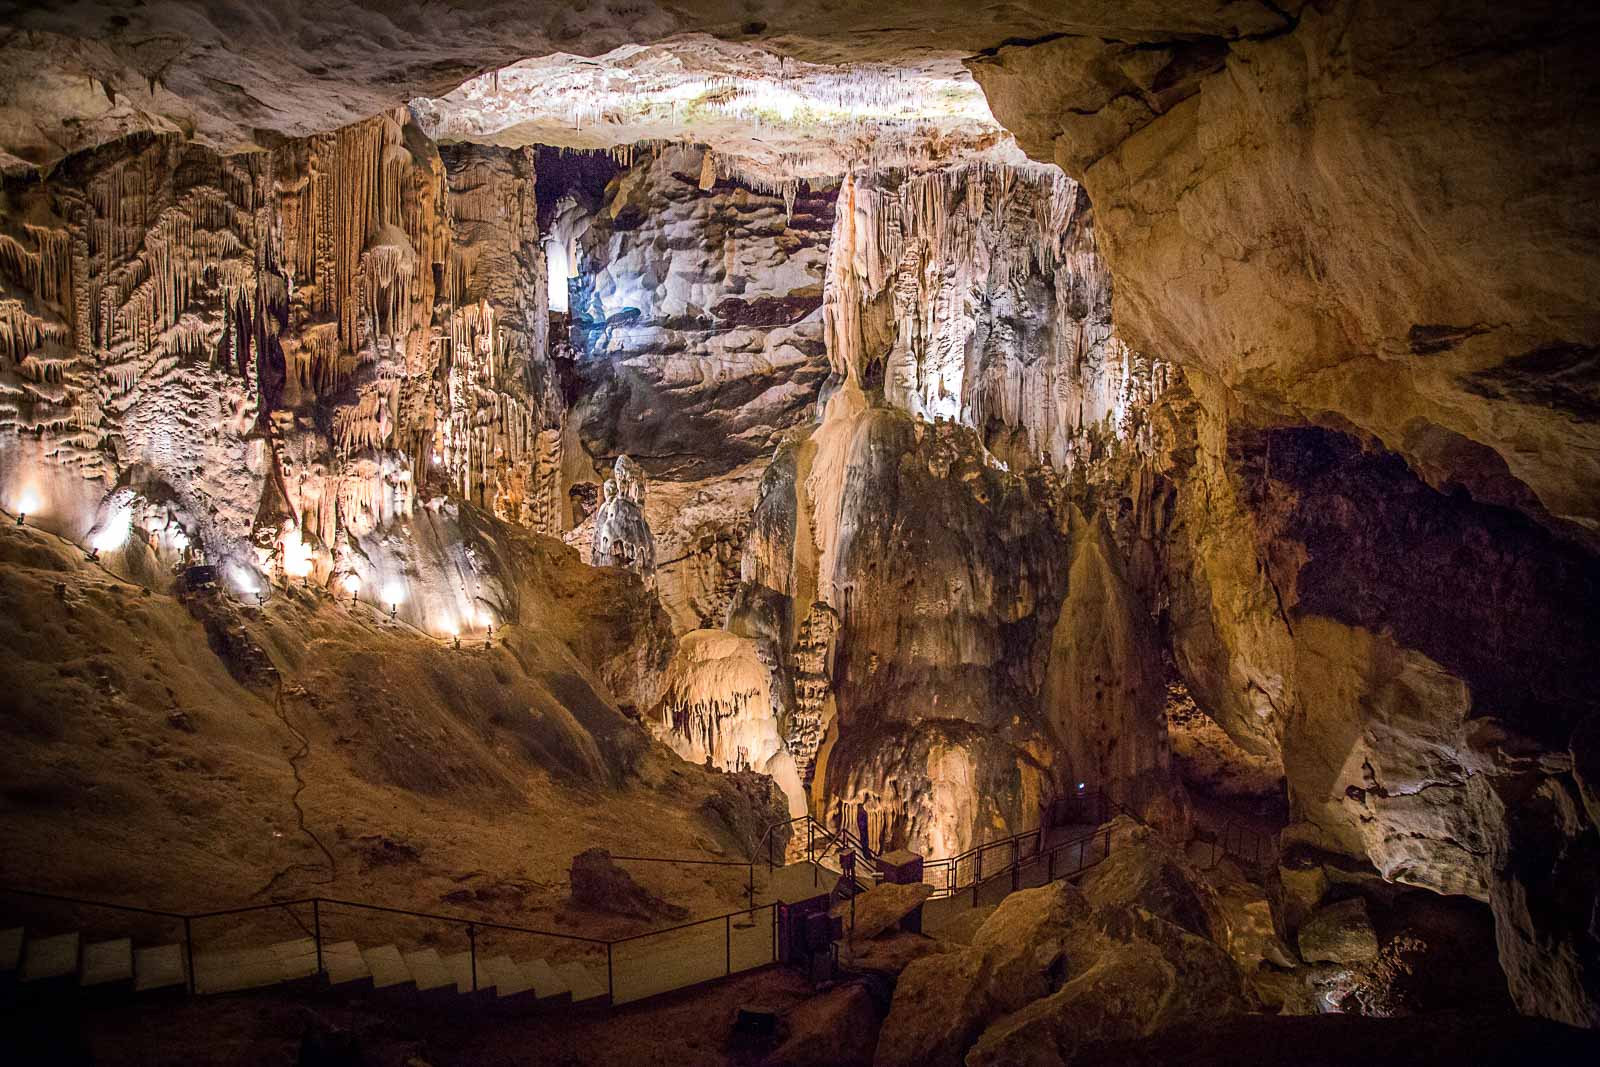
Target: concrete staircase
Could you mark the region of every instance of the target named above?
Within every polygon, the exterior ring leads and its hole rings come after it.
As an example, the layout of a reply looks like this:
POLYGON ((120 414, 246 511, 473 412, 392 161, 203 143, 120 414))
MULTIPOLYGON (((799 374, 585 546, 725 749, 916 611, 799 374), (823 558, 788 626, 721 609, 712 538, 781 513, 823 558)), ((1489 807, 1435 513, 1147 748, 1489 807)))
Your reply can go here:
MULTIPOLYGON (((264 988, 285 983, 322 981, 332 988, 420 994, 514 1007, 603 1004, 609 999, 604 973, 597 978, 583 962, 520 961, 502 953, 477 955, 475 984, 473 960, 469 951, 440 956, 434 948, 403 952, 393 944, 363 947, 352 941, 323 943, 320 977, 316 941, 307 937, 259 947, 199 952, 194 955, 194 989, 197 994, 212 995, 264 988)), ((0 982, 14 983, 19 990, 113 989, 136 993, 188 988, 188 957, 181 943, 136 948, 130 938, 85 943, 78 933, 30 936, 24 928, 0 929, 0 982)))

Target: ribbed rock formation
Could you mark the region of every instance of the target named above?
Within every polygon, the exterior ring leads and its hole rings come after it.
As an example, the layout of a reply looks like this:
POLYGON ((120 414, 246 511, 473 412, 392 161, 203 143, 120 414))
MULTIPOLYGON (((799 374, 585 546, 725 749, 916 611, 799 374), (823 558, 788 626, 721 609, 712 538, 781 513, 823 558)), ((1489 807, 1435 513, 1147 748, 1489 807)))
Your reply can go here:
POLYGON ((948 855, 994 835, 1037 825, 1043 804, 1066 783, 1088 779, 1116 789, 1143 776, 1167 776, 1160 687, 1129 680, 1156 677, 1160 660, 1142 606, 1129 591, 1105 604, 1106 643, 1090 652, 1066 636, 1053 659, 1052 639, 1074 567, 1094 604, 1120 568, 1110 543, 1075 548, 1066 533, 1067 510, 1055 511, 1070 467, 1081 480, 1090 463, 1133 462, 1150 443, 1139 415, 1165 379, 1165 370, 1126 351, 1110 330, 1109 290, 1094 254, 1092 228, 1075 186, 1046 171, 974 166, 896 181, 851 175, 842 186, 824 301, 832 366, 821 422, 809 437, 781 445, 761 484, 728 627, 784 650, 776 676, 786 741, 823 817, 835 821, 859 805, 869 811, 873 838, 948 855), (1107 740, 1120 730, 1132 730, 1113 759, 1107 740))
POLYGON ((459 579, 443 545, 382 536, 445 492, 541 532, 558 532, 564 519, 559 430, 564 407, 547 364, 544 264, 538 248, 531 155, 469 146, 451 150, 447 163, 401 111, 250 157, 225 158, 168 136, 135 141, 126 152, 83 157, 45 183, 15 178, 6 193, 32 219, 9 240, 6 360, 9 426, 20 435, 0 466, 3 494, 16 507, 32 498, 35 520, 125 553, 125 565, 160 582, 173 564, 200 559, 222 564, 235 590, 252 591, 267 580, 339 580, 392 603, 434 631, 478 627, 487 615, 473 577, 459 579))

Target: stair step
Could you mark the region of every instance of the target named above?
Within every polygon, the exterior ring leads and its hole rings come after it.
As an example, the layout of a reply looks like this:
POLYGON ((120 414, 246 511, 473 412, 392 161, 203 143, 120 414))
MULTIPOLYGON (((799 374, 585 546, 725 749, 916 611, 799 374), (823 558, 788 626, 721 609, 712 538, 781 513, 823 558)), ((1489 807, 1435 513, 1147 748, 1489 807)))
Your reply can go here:
POLYGON ((480 958, 479 964, 481 971, 479 978, 480 990, 485 983, 483 976, 487 975, 488 983, 494 987, 497 998, 503 999, 524 994, 532 994, 535 987, 531 977, 525 974, 520 966, 507 956, 502 955, 488 958, 480 958))
POLYGON ((538 959, 521 965, 523 973, 531 980, 537 1000, 543 1001, 558 998, 567 998, 571 992, 569 985, 563 977, 544 959, 538 959))
POLYGON ((0 973, 13 973, 20 969, 24 940, 24 929, 19 927, 0 930, 0 973))
POLYGON ((80 985, 86 987, 131 981, 133 977, 133 953, 131 939, 122 939, 88 944, 83 947, 80 970, 80 985))
POLYGON ((186 984, 186 967, 184 950, 182 944, 171 944, 135 950, 134 955, 135 992, 140 992, 186 984))
MULTIPOLYGON (((441 962, 447 967, 454 978, 457 992, 465 994, 473 991, 470 953, 460 952, 442 958, 441 962)), ((493 984, 487 977, 480 959, 477 976, 477 985, 480 992, 491 989, 493 984)))
POLYGON ((373 979, 373 972, 355 941, 344 941, 323 946, 323 964, 330 984, 336 985, 373 979))
POLYGON ((448 987, 454 990, 455 978, 451 971, 440 958, 436 950, 431 948, 403 954, 403 959, 414 978, 418 991, 428 991, 448 987))
POLYGON ((363 950, 361 954, 370 971, 374 988, 390 988, 411 983, 413 979, 411 972, 396 946, 391 944, 363 950))
POLYGON ((282 981, 294 981, 310 977, 318 973, 316 940, 308 937, 280 943, 271 946, 271 951, 280 963, 282 981))
POLYGON ((572 1003, 576 1004, 607 997, 607 986, 595 977, 583 963, 574 961, 557 965, 555 969, 561 976, 571 992, 572 1003))
POLYGON ((281 983, 284 977, 284 962, 274 950, 275 946, 200 953, 195 956, 195 991, 204 994, 217 994, 257 988, 281 983))
POLYGON ((26 942, 21 978, 25 982, 39 981, 67 977, 75 974, 79 966, 80 934, 71 933, 42 938, 30 939, 26 942))

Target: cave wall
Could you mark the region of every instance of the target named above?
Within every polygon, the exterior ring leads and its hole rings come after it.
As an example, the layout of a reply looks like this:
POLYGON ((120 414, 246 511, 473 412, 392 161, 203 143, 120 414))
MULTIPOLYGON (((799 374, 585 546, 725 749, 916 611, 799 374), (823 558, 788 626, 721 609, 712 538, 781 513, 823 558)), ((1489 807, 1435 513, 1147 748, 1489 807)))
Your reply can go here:
MULTIPOLYGON (((832 225, 834 193, 796 184, 786 194, 759 191, 718 176, 710 152, 688 146, 657 146, 631 153, 631 164, 612 182, 579 243, 571 324, 577 395, 571 428, 588 462, 605 469, 621 454, 639 464, 651 483, 644 514, 657 545, 657 588, 679 631, 722 626, 737 577, 743 531, 762 470, 781 434, 811 421, 827 367, 819 309, 832 225)), ((593 536, 589 524, 580 523, 568 539, 581 547, 593 536)))
POLYGON ((999 118, 1034 159, 1052 159, 1086 188, 1112 275, 1118 333, 1182 367, 1183 386, 1162 398, 1171 428, 1147 480, 1120 485, 1130 518, 1117 526, 1194 699, 1252 754, 1284 765, 1295 821, 1285 836, 1285 884, 1326 893, 1331 871, 1353 872, 1490 901, 1511 992, 1523 1010, 1594 1025, 1596 947, 1589 919, 1596 887, 1583 873, 1594 835, 1570 774, 1576 735, 1593 716, 1591 668, 1576 650, 1594 645, 1591 586, 1600 506, 1593 353, 1600 326, 1592 205, 1598 189, 1594 12, 1556 4, 1383 4, 1341 0, 1287 9, 1287 23, 1267 32, 1138 43, 1085 34, 1004 46, 969 62, 999 118))
POLYGON ((433 632, 480 627, 488 614, 474 561, 438 535, 387 531, 431 509, 435 525, 452 526, 454 512, 439 513, 445 494, 537 531, 558 533, 562 400, 547 362, 544 265, 539 246, 530 153, 456 146, 441 154, 400 111, 253 155, 228 158, 171 136, 142 137, 67 161, 46 181, 23 176, 6 182, 3 407, 0 490, 13 510, 32 499, 35 521, 118 552, 118 566, 162 584, 177 563, 216 563, 237 592, 253 592, 270 579, 360 584, 433 632))
POLYGON ((819 817, 852 825, 856 807, 867 809, 875 842, 906 844, 940 856, 1038 823, 1043 804, 1067 783, 1088 780, 1116 791, 1139 778, 1169 779, 1158 684, 1159 651, 1146 609, 1121 576, 1120 549, 1069 504, 1091 505, 1084 473, 1092 466, 1135 467, 1153 440, 1142 413, 1167 384, 1167 368, 1122 346, 1110 327, 1109 284, 1094 252, 1093 221, 1076 185, 1047 168, 967 166, 921 175, 851 174, 841 185, 823 304, 831 369, 816 429, 784 441, 765 473, 744 546, 742 580, 727 627, 777 650, 775 691, 784 736, 819 817), (1110 738, 1124 728, 1133 731, 1120 748, 1110 738), (1072 602, 1069 573, 1085 592, 1072 602))

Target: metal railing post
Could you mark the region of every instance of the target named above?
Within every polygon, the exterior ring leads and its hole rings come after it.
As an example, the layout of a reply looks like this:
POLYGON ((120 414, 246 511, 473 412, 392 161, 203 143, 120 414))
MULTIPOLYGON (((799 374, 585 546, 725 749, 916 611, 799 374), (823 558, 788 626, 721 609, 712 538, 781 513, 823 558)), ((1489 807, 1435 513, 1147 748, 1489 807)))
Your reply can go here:
POLYGON ((194 945, 192 931, 192 920, 188 917, 184 917, 184 937, 188 980, 187 984, 190 995, 194 995, 197 990, 195 970, 194 945))
POLYGON ((754 863, 752 862, 748 868, 747 899, 747 905, 752 908, 754 907, 754 888, 753 875, 754 863))
POLYGON ((606 942, 607 954, 607 980, 608 996, 613 1003, 615 1002, 614 977, 613 956, 613 942, 606 942))
POLYGON ((808 837, 807 858, 809 862, 815 863, 814 855, 815 823, 808 817, 807 821, 808 837))
POLYGON ((466 928, 469 940, 469 954, 471 973, 471 985, 473 994, 478 991, 478 983, 476 963, 476 935, 475 926, 469 923, 466 928))
POLYGON ((1053 849, 1048 852, 1047 867, 1047 883, 1055 881, 1055 859, 1056 851, 1053 849))
POLYGON ((319 975, 326 975, 324 963, 320 921, 320 898, 312 898, 314 930, 314 938, 316 947, 317 971, 319 975))
POLYGON ((731 975, 731 915, 724 915, 725 925, 726 966, 725 973, 731 975))
POLYGON ((1011 864, 1012 868, 1012 889, 1014 893, 1019 887, 1020 870, 1019 847, 1017 839, 1013 836, 1012 843, 1012 860, 1011 864))
POLYGON ((1109 828, 1104 835, 1104 851, 1103 858, 1108 858, 1111 846, 1111 838, 1109 828))

